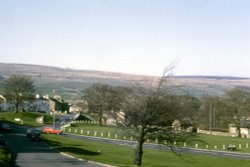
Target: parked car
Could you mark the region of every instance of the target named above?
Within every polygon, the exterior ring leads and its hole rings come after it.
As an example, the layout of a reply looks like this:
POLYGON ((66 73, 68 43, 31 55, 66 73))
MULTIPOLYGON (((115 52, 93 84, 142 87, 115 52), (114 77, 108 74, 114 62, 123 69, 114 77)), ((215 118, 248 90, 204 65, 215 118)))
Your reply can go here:
POLYGON ((43 129, 43 132, 49 134, 61 134, 63 131, 59 129, 55 129, 50 127, 47 127, 43 129))
POLYGON ((0 145, 5 146, 6 145, 6 141, 3 134, 0 134, 0 145))
POLYGON ((1 123, 0 126, 0 130, 6 132, 11 132, 12 130, 11 126, 7 123, 1 123))

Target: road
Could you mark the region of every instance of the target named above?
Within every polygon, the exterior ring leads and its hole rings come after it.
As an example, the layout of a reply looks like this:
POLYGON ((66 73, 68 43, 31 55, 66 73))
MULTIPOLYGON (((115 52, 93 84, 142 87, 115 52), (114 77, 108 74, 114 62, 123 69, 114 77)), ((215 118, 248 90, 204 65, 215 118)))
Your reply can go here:
MULTIPOLYGON (((212 156, 223 157, 239 159, 243 159, 250 160, 250 154, 245 153, 241 153, 225 151, 207 150, 201 149, 185 148, 179 147, 175 147, 175 148, 163 145, 154 144, 144 143, 144 148, 151 149, 162 150, 171 151, 169 150, 174 150, 181 153, 186 153, 195 154, 212 156)), ((112 144, 121 145, 126 145, 131 147, 135 147, 136 146, 136 142, 132 141, 118 140, 114 139, 110 139, 95 137, 86 136, 70 134, 62 134, 67 137, 71 137, 79 139, 86 140, 101 142, 112 144)))
POLYGON ((14 128, 14 131, 11 133, 6 133, 5 136, 7 140, 8 144, 8 146, 12 151, 14 154, 16 167, 43 167, 47 166, 60 167, 99 167, 108 166, 106 165, 98 164, 91 162, 87 162, 83 160, 79 160, 75 158, 64 155, 49 147, 46 143, 42 142, 34 142, 27 138, 25 134, 25 129, 23 128, 14 128))

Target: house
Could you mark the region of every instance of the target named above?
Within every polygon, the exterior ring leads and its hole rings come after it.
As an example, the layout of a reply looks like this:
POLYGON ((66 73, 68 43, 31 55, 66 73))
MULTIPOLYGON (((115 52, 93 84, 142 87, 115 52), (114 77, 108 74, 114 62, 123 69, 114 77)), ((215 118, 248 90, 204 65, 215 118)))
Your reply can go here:
POLYGON ((51 98, 47 99, 50 101, 51 110, 57 112, 66 112, 68 113, 70 109, 70 104, 66 102, 65 102, 60 98, 56 97, 51 98))
MULTIPOLYGON (((40 112, 49 114, 52 112, 69 112, 70 105, 66 102, 63 101, 59 96, 55 96, 52 98, 48 97, 50 96, 39 97, 41 96, 36 96, 36 99, 35 99, 31 101, 23 101, 23 103, 19 107, 21 111, 27 111, 40 112)), ((10 102, 8 102, 4 105, 6 105, 6 110, 13 111, 14 109, 14 104, 10 102)), ((2 103, 0 104, 0 108, 3 108, 2 103)))

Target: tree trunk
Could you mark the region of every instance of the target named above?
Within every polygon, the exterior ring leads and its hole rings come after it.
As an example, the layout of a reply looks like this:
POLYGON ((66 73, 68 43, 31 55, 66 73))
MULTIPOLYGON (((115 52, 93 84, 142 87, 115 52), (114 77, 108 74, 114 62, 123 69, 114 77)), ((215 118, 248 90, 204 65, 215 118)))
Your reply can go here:
POLYGON ((142 128, 141 131, 140 135, 138 139, 138 141, 135 152, 134 164, 138 166, 141 166, 142 162, 143 149, 144 137, 145 135, 143 131, 145 130, 142 128))
POLYGON ((18 113, 19 107, 18 99, 16 99, 15 104, 15 111, 13 112, 18 113))
POLYGON ((101 109, 99 112, 99 125, 102 126, 102 122, 103 112, 101 109))
POLYGON ((240 139, 241 136, 241 128, 239 127, 237 127, 237 133, 239 134, 237 134, 240 139))

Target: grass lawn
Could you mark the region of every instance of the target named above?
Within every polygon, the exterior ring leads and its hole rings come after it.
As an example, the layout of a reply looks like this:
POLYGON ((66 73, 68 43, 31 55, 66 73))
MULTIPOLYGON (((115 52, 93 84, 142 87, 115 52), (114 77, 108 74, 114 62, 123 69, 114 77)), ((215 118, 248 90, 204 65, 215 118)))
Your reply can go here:
POLYGON ((52 124, 53 120, 52 116, 47 114, 44 114, 36 112, 21 112, 17 113, 11 112, 2 112, 4 113, 0 113, 0 120, 4 121, 11 122, 18 124, 22 124, 21 123, 20 121, 15 121, 15 118, 21 118, 19 119, 23 120, 23 125, 34 126, 43 126, 45 124, 52 124), (41 117, 39 116, 44 116, 44 124, 36 123, 36 121, 35 121, 37 117, 41 117))
MULTIPOLYGON (((44 141, 50 145, 58 150, 82 159, 90 160, 112 165, 120 167, 133 167, 133 161, 134 149, 130 147, 117 145, 107 144, 96 142, 81 140, 74 139, 58 135, 44 135, 44 141)), ((181 154, 179 157, 170 152, 145 149, 143 157, 143 167, 190 167, 218 167, 222 166, 233 167, 238 166, 245 167, 249 167, 250 161, 246 160, 242 160, 227 158, 222 158, 206 156, 186 154, 181 154)))
MULTIPOLYGON (((202 149, 207 149, 226 150, 228 145, 232 144, 236 146, 237 147, 237 151, 241 152, 250 153, 250 140, 246 138, 229 137, 219 136, 201 134, 197 134, 197 136, 194 141, 190 143, 186 143, 186 146, 189 147, 195 148, 196 147, 202 149)), ((96 135, 96 137, 115 138, 115 136, 119 139, 124 139, 124 136, 126 136, 126 139, 129 140, 131 139, 131 132, 129 129, 125 130, 118 127, 112 126, 101 126, 94 124, 85 124, 77 123, 79 124, 74 124, 70 127, 65 128, 65 132, 70 133, 75 133, 79 134, 92 136, 96 135)), ((179 146, 183 147, 185 143, 176 143, 177 146, 179 146)), ((174 145, 174 143, 169 143, 170 145, 174 145)), ((156 142, 152 140, 151 140, 150 142, 156 142)))
POLYGON ((117 135, 117 139, 118 138, 122 139, 124 135, 125 136, 131 136, 132 131, 128 129, 124 129, 120 127, 105 125, 101 126, 94 124, 72 124, 72 126, 70 127, 65 128, 65 132, 69 132, 81 134, 81 131, 83 132, 82 134, 86 135, 90 135, 93 136, 96 132, 96 136, 100 137, 104 137, 108 138, 109 136, 109 132, 111 138, 115 138, 115 135, 117 135))
POLYGON ((0 166, 2 167, 6 167, 11 166, 11 154, 9 150, 7 148, 0 146, 0 166))

